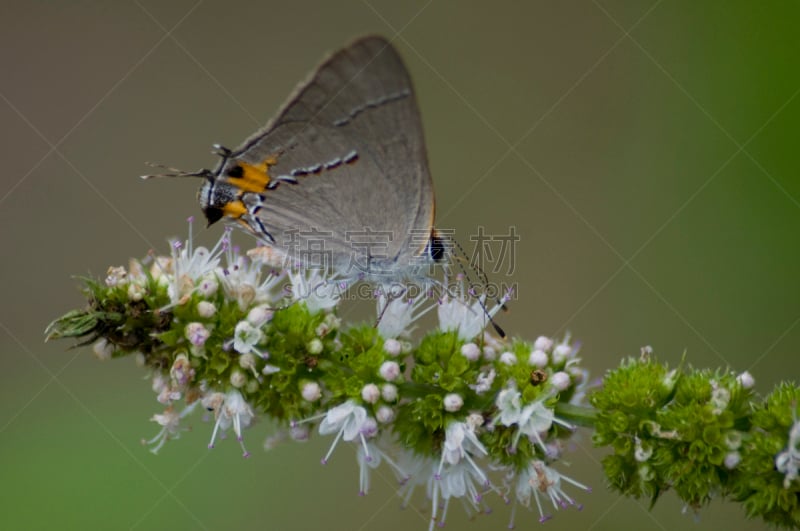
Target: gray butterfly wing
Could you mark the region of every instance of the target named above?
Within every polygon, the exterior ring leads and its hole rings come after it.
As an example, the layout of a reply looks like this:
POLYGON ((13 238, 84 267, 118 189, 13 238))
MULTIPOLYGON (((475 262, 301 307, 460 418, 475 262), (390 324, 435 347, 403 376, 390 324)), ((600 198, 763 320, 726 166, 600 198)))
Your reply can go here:
POLYGON ((236 150, 224 165, 229 166, 240 161, 255 165, 271 160, 268 171, 273 187, 260 194, 249 194, 245 201, 251 211, 244 219, 257 232, 266 231, 275 239, 271 244, 300 262, 308 262, 302 253, 317 250, 337 269, 368 266, 367 274, 393 273, 402 275, 422 253, 431 234, 434 211, 433 187, 428 168, 421 122, 410 78, 398 54, 384 38, 366 37, 335 53, 318 68, 307 82, 301 85, 275 119, 236 150))

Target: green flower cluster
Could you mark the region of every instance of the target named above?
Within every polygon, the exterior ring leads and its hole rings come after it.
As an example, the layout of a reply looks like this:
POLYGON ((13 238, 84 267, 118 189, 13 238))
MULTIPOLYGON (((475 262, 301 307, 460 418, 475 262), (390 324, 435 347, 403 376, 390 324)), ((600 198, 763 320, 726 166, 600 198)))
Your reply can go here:
POLYGON ((653 504, 665 492, 672 490, 690 507, 697 510, 715 497, 728 497, 743 502, 748 515, 785 527, 800 527, 800 484, 795 481, 800 463, 800 428, 796 416, 800 388, 786 382, 761 402, 752 390, 753 380, 749 373, 714 372, 682 367, 672 370, 654 360, 646 349, 641 358, 625 360, 620 367, 607 373, 602 388, 590 396, 590 403, 598 410, 593 439, 596 446, 609 446, 614 452, 604 458, 603 465, 608 482, 615 490, 633 497, 648 497, 653 504))
POLYGON ((746 449, 731 488, 732 496, 743 504, 748 516, 752 518, 759 517, 774 525, 790 528, 800 528, 800 483, 797 479, 800 472, 800 423, 798 419, 798 406, 800 402, 800 389, 793 383, 783 382, 764 400, 755 406, 751 419, 751 435, 743 445, 746 449))

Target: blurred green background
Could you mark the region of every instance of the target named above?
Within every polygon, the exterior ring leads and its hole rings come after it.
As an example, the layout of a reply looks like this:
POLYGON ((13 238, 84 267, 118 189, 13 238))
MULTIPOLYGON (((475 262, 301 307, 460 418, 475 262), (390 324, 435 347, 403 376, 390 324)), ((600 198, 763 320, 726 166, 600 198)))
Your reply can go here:
MULTIPOLYGON (((483 225, 488 233, 505 233, 512 224, 521 236, 513 281, 519 284, 518 299, 499 321, 510 334, 529 338, 570 332, 583 343, 583 360, 596 376, 649 343, 663 359, 676 363, 685 350, 692 365, 752 371, 761 392, 798 375, 800 300, 800 197, 798 131, 800 125, 799 6, 796 2, 593 1, 581 2, 327 2, 170 1, 62 2, 4 0, 0 6, 0 160, 0 216, 3 277, 0 310, 0 470, 0 524, 3 528, 210 529, 427 529, 428 503, 420 492, 409 509, 400 510, 390 472, 379 469, 368 497, 359 497, 354 451, 342 446, 326 468, 319 465, 330 438, 260 452, 260 444, 273 428, 263 421, 245 432, 253 457, 244 461, 233 439, 206 450, 211 426, 195 418, 194 430, 153 456, 138 442, 158 432, 148 418, 160 408, 145 376, 129 359, 100 364, 87 348, 67 351, 67 342, 43 344, 43 328, 53 318, 84 303, 72 275, 97 274, 153 249, 167 252, 166 238, 186 235, 186 217, 198 214, 194 181, 140 182, 149 160, 191 170, 217 164, 208 151, 214 141, 233 147, 268 119, 325 53, 364 33, 380 33, 394 39, 416 83, 437 194, 437 224, 464 237, 483 225)), ((607 491, 586 431, 560 469, 594 488, 591 494, 573 492, 586 508, 559 512, 547 529, 762 529, 733 504, 717 502, 693 516, 668 492, 653 510, 607 491)), ((449 529, 504 529, 510 510, 493 498, 494 514, 469 522, 457 502, 450 509, 449 529)), ((517 512, 518 529, 537 527, 536 513, 517 512)), ((205 242, 217 239, 222 227, 216 226, 199 236, 205 242)))

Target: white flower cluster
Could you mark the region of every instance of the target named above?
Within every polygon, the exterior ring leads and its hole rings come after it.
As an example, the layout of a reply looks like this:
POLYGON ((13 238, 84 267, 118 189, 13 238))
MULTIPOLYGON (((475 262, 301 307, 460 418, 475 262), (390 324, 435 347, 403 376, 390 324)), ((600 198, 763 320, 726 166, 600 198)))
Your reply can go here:
MULTIPOLYGON (((462 277, 438 298, 428 289, 415 296, 387 296, 377 289, 377 347, 382 355, 368 376, 360 375, 358 392, 350 391, 346 399, 340 399, 314 369, 324 353, 339 349, 341 320, 335 315, 348 281, 325 276, 320 270, 275 271, 263 247, 243 255, 231 246, 228 231, 211 250, 192 246, 191 240, 171 243, 171 256, 131 262, 128 268, 110 268, 104 283, 110 288, 126 288, 129 301, 142 301, 153 281, 165 291, 169 302, 159 310, 193 317, 184 321, 176 317, 174 342, 180 350, 166 373, 161 365, 153 374, 153 389, 165 409, 150 419, 162 427, 158 434, 146 442, 155 454, 167 440, 179 438, 184 420, 199 404, 214 416, 209 448, 227 431, 232 430, 246 457, 250 455, 243 442, 243 432, 256 418, 256 400, 247 401, 263 389, 273 376, 288 374, 270 340, 277 311, 301 302, 312 316, 320 316, 310 328, 315 337, 303 341, 295 357, 306 357, 309 371, 297 379, 296 411, 313 412, 265 441, 265 448, 272 448, 284 439, 307 440, 315 422, 321 435, 333 435, 333 440, 321 463, 327 463, 340 442, 356 443, 360 494, 369 492, 371 471, 385 462, 404 483, 403 492, 407 499, 417 486, 423 486, 432 503, 431 525, 444 523, 451 499, 460 499, 469 512, 489 510, 483 496, 492 492, 507 502, 513 490, 517 501, 528 508, 533 497, 544 520, 540 494, 557 506, 575 503, 561 488, 561 480, 585 490, 584 486, 559 474, 550 465, 558 458, 560 443, 549 437, 557 424, 565 434, 574 427, 557 417, 552 405, 566 391, 574 402, 581 398, 587 377, 568 338, 560 342, 541 336, 524 353, 517 344, 483 331, 511 294, 487 308, 485 296, 475 297, 465 289, 462 277), (409 382, 415 363, 407 358, 414 350, 409 339, 420 318, 435 309, 439 324, 437 333, 456 342, 454 366, 470 367, 469 378, 436 396, 434 406, 442 420, 432 437, 435 456, 417 454, 415 448, 399 445, 395 424, 403 406, 413 403, 414 382, 409 382), (513 456, 524 441, 537 458, 521 468, 501 463, 481 439, 499 429, 510 431, 511 446, 502 450, 513 456), (224 351, 224 378, 198 377, 197 367, 219 354, 220 348, 224 351), (526 403, 511 374, 528 374, 541 391, 535 400, 526 403), (489 418, 492 402, 497 413, 489 418), (496 476, 502 484, 496 485, 490 476, 496 476), (485 410, 475 411, 476 402, 485 410)), ((112 357, 115 347, 103 338, 95 344, 94 353, 103 360, 112 357)), ((434 365, 431 388, 447 370, 434 365)))
MULTIPOLYGON (((250 424, 254 416, 253 407, 245 401, 240 389, 257 387, 263 375, 278 373, 279 368, 268 363, 269 353, 261 347, 265 338, 264 327, 272 320, 274 309, 286 303, 280 290, 288 276, 294 300, 304 300, 312 311, 327 311, 337 304, 338 298, 332 291, 317 288, 324 282, 317 272, 291 272, 287 274, 266 269, 260 261, 261 253, 251 253, 252 259, 241 255, 230 244, 228 230, 212 249, 193 247, 191 239, 171 242, 171 256, 153 257, 145 261, 131 260, 128 267, 111 267, 104 282, 110 288, 126 287, 130 301, 141 301, 150 279, 166 289, 171 304, 160 309, 165 311, 194 302, 199 320, 184 323, 182 330, 190 351, 177 356, 167 376, 158 371, 153 373, 153 388, 166 410, 152 417, 162 428, 156 436, 146 442, 154 453, 159 451, 167 440, 178 438, 183 430, 179 423, 200 404, 214 414, 215 423, 209 447, 213 447, 218 434, 232 428, 238 441, 242 441, 242 430, 250 424), (214 332, 219 300, 234 301, 246 316, 236 324, 232 337, 227 338, 226 344, 237 354, 239 370, 231 371, 229 385, 220 389, 214 388, 206 381, 196 381, 190 357, 205 357, 205 344, 214 332), (176 407, 179 400, 184 400, 186 407, 179 412, 176 407)), ((94 351, 99 359, 109 359, 115 348, 104 338, 95 342, 94 351)), ((318 331, 322 337, 341 323, 333 314, 325 318, 318 331)), ((242 445, 245 456, 249 455, 242 445)))

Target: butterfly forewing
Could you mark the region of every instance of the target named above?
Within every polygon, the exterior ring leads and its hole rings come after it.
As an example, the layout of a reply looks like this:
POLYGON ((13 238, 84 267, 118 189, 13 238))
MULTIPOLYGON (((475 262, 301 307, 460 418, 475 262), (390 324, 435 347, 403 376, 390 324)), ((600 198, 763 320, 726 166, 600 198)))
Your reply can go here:
POLYGON ((251 212, 244 218, 255 232, 266 231, 274 240, 273 245, 288 254, 319 248, 322 241, 336 269, 365 261, 353 256, 354 250, 374 257, 377 269, 390 269, 400 274, 423 250, 427 242, 421 235, 432 230, 434 202, 420 118, 409 76, 398 54, 382 37, 366 37, 336 53, 321 65, 307 82, 301 85, 275 119, 234 151, 218 170, 220 176, 241 161, 254 166, 267 164, 271 187, 260 193, 246 194, 245 201, 251 212), (365 238, 380 243, 365 250, 362 243, 365 238))

